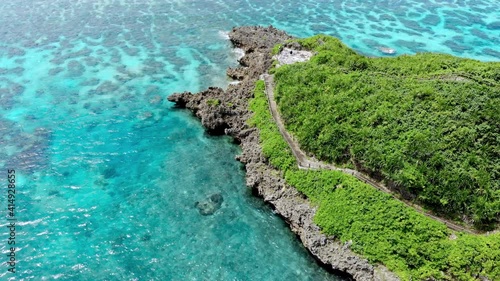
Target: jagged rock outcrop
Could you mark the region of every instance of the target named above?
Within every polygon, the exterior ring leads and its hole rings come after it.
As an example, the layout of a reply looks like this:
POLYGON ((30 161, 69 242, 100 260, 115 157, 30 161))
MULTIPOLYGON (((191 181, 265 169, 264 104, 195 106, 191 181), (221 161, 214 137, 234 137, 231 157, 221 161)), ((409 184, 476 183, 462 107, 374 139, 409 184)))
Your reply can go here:
MULTIPOLYGON (((328 237, 321 233, 320 229, 313 221, 315 210, 306 198, 294 188, 287 185, 283 179, 279 177, 279 172, 270 166, 263 154, 260 147, 258 129, 248 127, 246 122, 251 115, 248 109, 248 100, 253 97, 253 92, 256 80, 272 66, 272 60, 270 51, 273 46, 292 38, 284 32, 271 27, 239 27, 232 30, 229 34, 230 39, 235 47, 242 48, 246 55, 239 60, 241 67, 234 69, 228 69, 227 74, 232 77, 241 81, 237 84, 230 84, 226 91, 222 89, 213 87, 194 95, 188 92, 168 96, 169 101, 175 102, 178 107, 190 109, 201 121, 210 134, 225 134, 233 136, 242 148, 242 154, 235 158, 246 165, 246 184, 250 187, 267 202, 271 204, 278 214, 284 218, 312 255, 326 267, 343 272, 357 280, 400 280, 383 266, 374 267, 367 261, 351 251, 348 243, 344 244, 332 237, 328 237)), ((301 46, 294 43, 286 43, 286 47, 299 50, 301 46)))

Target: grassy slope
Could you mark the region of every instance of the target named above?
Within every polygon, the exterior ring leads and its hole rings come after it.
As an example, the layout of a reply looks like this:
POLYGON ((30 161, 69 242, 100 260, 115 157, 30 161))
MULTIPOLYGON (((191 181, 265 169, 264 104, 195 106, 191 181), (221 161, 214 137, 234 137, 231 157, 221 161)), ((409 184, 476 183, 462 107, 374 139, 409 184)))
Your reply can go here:
POLYGON ((485 236, 475 236, 456 232, 457 239, 449 240, 451 233, 445 226, 422 215, 387 195, 359 181, 353 177, 336 171, 309 171, 299 170, 290 149, 280 133, 270 114, 264 92, 264 81, 257 81, 254 99, 250 102, 250 107, 254 114, 249 123, 259 128, 260 136, 263 152, 273 166, 281 170, 287 182, 306 195, 318 208, 315 220, 326 234, 334 235, 344 241, 353 240, 351 248, 371 261, 383 263, 405 280, 423 280, 431 278, 439 279, 470 280, 475 279, 479 275, 486 276, 491 280, 500 280, 500 234, 485 236))
POLYGON ((357 54, 335 38, 321 35, 298 41, 303 45, 317 53, 310 62, 285 66, 275 70, 276 98, 286 126, 298 139, 302 147, 322 160, 342 164, 353 164, 353 160, 365 168, 382 175, 393 183, 405 187, 418 196, 419 201, 441 213, 457 218, 465 215, 473 219, 478 227, 487 228, 498 222, 500 215, 500 126, 500 63, 487 63, 440 54, 429 53, 391 58, 367 58, 357 54))

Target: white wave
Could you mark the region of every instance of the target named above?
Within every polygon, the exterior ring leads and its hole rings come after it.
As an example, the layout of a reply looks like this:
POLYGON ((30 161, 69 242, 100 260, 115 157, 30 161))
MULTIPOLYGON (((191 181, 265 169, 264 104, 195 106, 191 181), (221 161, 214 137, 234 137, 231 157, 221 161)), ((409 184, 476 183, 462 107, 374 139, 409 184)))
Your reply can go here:
POLYGON ((237 56, 237 60, 241 59, 245 54, 244 50, 240 48, 235 48, 231 51, 237 56))
POLYGON ((226 40, 229 40, 230 39, 229 34, 229 33, 230 32, 226 31, 219 30, 218 33, 220 37, 226 40))
POLYGON ((43 221, 43 218, 35 220, 32 221, 22 222, 18 222, 15 224, 21 226, 30 225, 35 225, 43 221))

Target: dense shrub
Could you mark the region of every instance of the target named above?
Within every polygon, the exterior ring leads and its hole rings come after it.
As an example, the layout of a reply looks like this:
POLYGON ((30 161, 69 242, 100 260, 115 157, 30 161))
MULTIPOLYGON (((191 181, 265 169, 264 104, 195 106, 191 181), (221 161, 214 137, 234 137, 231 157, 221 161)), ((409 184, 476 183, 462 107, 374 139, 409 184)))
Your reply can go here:
POLYGON ((272 117, 268 109, 268 103, 264 92, 265 86, 263 81, 259 80, 256 84, 255 93, 255 98, 250 101, 250 106, 254 112, 258 112, 261 114, 255 114, 249 121, 250 125, 258 127, 262 144, 262 148, 264 155, 266 155, 273 166, 279 168, 284 171, 297 165, 294 157, 290 148, 286 142, 281 136, 278 128, 274 122, 272 117))
POLYGON ((465 216, 473 219, 477 227, 493 227, 500 217, 500 63, 491 62, 487 63, 440 54, 429 53, 391 58, 367 58, 352 51, 335 38, 321 35, 297 41, 317 53, 309 62, 284 66, 275 70, 276 98, 286 126, 297 138, 303 148, 322 160, 342 164, 356 164, 408 190, 417 196, 419 201, 444 215, 457 218, 465 216))
POLYGON ((422 215, 398 201, 349 175, 336 171, 311 171, 299 170, 294 157, 286 142, 282 137, 269 111, 263 81, 259 81, 256 86, 254 99, 250 103, 250 107, 254 114, 249 123, 259 129, 261 143, 264 154, 275 168, 281 170, 287 182, 306 195, 318 208, 315 221, 325 233, 333 235, 343 241, 352 241, 351 249, 364 256, 373 263, 382 263, 395 272, 404 280, 473 280, 485 276, 492 280, 500 280, 500 233, 486 236, 478 236, 460 233, 453 233, 457 238, 451 239, 452 234, 444 225, 422 215))

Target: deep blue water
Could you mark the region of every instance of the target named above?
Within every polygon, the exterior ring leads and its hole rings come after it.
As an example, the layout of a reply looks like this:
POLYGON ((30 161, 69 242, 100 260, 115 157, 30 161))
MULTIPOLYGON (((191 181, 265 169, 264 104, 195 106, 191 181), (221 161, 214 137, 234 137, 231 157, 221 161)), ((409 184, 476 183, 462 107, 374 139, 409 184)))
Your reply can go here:
MULTIPOLYGON (((172 93, 186 90, 195 92, 212 85, 226 87, 225 68, 236 65, 237 53, 232 50, 224 33, 238 25, 273 25, 299 37, 322 33, 338 36, 358 52, 372 56, 383 56, 379 47, 395 48, 399 54, 432 51, 485 60, 500 60, 500 4, 497 0, 471 1, 437 0, 433 1, 383 0, 320 1, 202 0, 183 1, 97 0, 12 0, 0 2, 0 180, 2 190, 7 190, 6 169, 15 169, 17 173, 16 215, 17 219, 17 280, 339 280, 319 267, 278 217, 244 186, 244 172, 234 158, 240 151, 228 138, 207 136, 198 122, 188 112, 174 109, 164 98, 172 93), (214 193, 221 193, 225 202, 213 216, 201 216, 194 204, 214 193)), ((7 260, 7 220, 3 218, 0 244, 1 258, 7 260)), ((1 259, 0 280, 14 280, 1 259)), ((6 216, 6 191, 1 196, 2 218, 6 216)))

